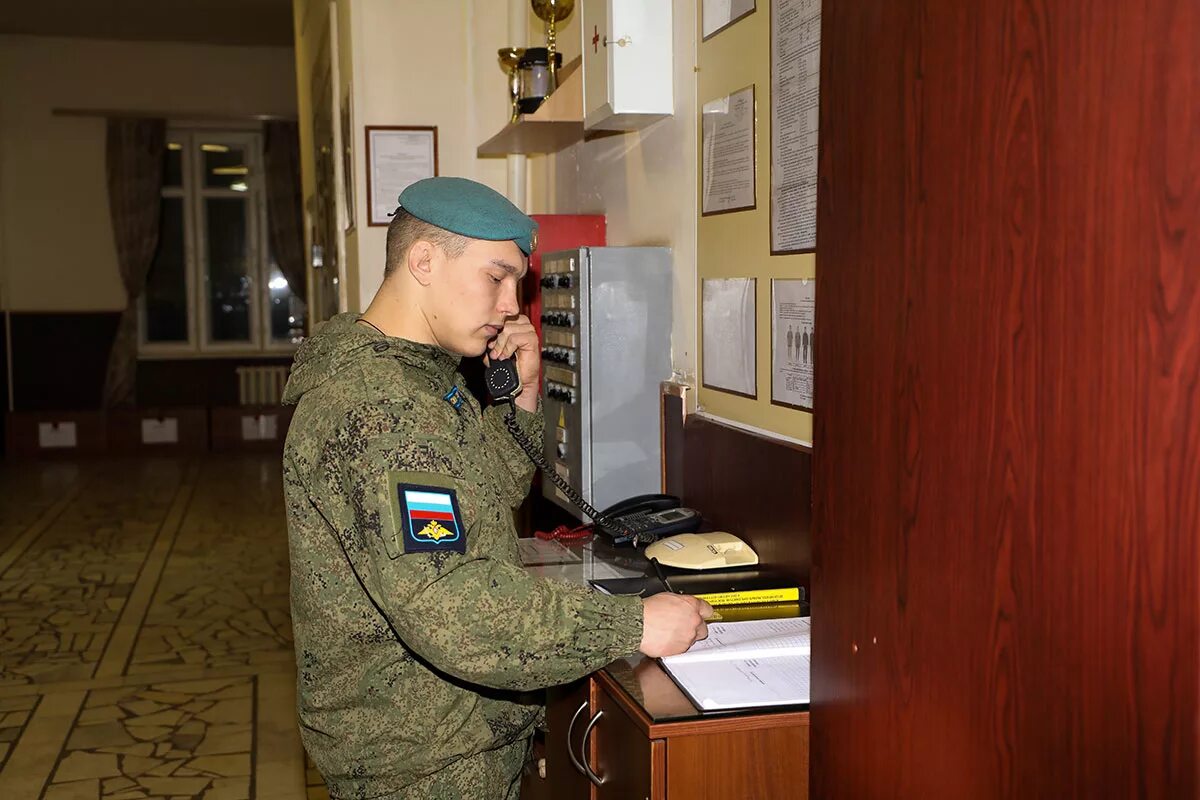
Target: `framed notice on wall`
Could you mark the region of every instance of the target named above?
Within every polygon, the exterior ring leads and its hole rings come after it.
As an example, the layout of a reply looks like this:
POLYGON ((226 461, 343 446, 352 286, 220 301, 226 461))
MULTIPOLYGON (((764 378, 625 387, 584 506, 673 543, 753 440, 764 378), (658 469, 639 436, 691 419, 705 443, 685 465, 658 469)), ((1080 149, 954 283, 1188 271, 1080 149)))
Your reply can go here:
POLYGON ((757 398, 756 370, 757 366, 756 335, 756 279, 752 278, 703 279, 701 318, 703 352, 702 357, 702 386, 752 398, 757 398))
POLYGON ((702 215, 754 209, 756 204, 755 147, 755 87, 751 85, 729 95, 706 103, 702 111, 702 215))
POLYGON ((744 17, 754 12, 756 8, 756 0, 702 0, 702 12, 703 40, 708 39, 744 17))
POLYGON ((396 207, 399 194, 413 182, 438 175, 438 157, 437 128, 421 126, 366 126, 367 188, 370 226, 387 226, 396 207))
POLYGON ((821 0, 771 0, 771 102, 770 234, 772 254, 811 252, 815 250, 818 160, 819 96, 821 0))
POLYGON ((772 295, 772 375, 771 400, 772 404, 813 411, 813 396, 815 309, 815 280, 775 279, 771 281, 772 295))

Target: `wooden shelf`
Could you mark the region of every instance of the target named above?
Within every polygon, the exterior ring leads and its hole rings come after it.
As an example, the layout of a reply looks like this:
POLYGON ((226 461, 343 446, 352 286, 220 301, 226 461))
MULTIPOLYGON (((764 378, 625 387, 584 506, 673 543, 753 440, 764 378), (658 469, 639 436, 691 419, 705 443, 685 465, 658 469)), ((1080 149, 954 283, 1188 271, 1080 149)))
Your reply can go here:
POLYGON ((514 154, 531 154, 556 152, 584 138, 582 103, 582 80, 581 59, 577 57, 559 71, 559 86, 553 94, 545 100, 534 114, 523 115, 515 122, 511 122, 476 149, 478 157, 514 154))

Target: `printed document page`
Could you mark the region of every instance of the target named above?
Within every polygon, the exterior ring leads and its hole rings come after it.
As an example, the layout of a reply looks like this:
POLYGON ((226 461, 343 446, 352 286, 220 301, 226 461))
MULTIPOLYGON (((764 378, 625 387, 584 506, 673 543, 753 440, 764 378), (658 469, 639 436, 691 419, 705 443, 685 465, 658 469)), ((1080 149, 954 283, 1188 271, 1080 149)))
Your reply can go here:
POLYGON ((698 641, 685 653, 661 659, 666 664, 673 664, 685 661, 710 660, 727 660, 734 657, 763 657, 783 654, 778 652, 782 650, 795 655, 810 653, 811 626, 809 617, 792 617, 794 618, 758 620, 723 623, 710 623, 708 627, 708 638, 698 641))
POLYGON ((810 655, 781 655, 776 657, 717 661, 688 662, 671 665, 668 670, 680 686, 701 709, 710 710, 801 704, 809 702, 810 655))
POLYGON ((722 623, 714 623, 709 626, 709 638, 696 643, 686 653, 661 659, 662 666, 697 705, 705 710, 728 709, 809 703, 810 699, 809 687, 811 626, 809 617, 722 623))

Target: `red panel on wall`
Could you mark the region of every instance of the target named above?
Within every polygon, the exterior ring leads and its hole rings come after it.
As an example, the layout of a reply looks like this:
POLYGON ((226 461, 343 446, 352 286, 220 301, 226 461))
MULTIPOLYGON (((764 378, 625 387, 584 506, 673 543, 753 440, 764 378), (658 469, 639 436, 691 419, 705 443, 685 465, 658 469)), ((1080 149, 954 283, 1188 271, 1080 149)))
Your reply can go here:
POLYGON ((534 214, 532 218, 539 224, 538 245, 530 260, 530 268, 522 285, 522 312, 528 315, 541 339, 541 297, 540 286, 542 254, 586 246, 602 246, 606 244, 606 223, 604 215, 534 214))

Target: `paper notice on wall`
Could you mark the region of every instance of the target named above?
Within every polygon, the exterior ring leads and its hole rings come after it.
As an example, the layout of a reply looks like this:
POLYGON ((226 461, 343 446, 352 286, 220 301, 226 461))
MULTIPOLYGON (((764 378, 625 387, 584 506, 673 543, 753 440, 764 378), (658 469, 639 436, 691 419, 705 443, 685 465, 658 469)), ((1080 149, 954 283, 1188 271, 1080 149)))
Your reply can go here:
POLYGON ((811 411, 813 404, 813 385, 815 313, 815 280, 776 279, 772 284, 772 402, 811 411))
POLYGON ((709 214, 751 209, 756 205, 755 152, 755 94, 753 85, 731 94, 706 103, 702 113, 702 214, 709 214))
POLYGON ((437 175, 437 141, 435 128, 408 129, 375 129, 368 131, 370 206, 370 224, 387 225, 392 220, 388 215, 395 211, 398 195, 413 182, 437 175))
POLYGON ((141 424, 142 444, 171 444, 178 443, 178 420, 174 418, 164 418, 162 419, 142 419, 141 424))
POLYGON ((703 0, 702 9, 702 16, 703 38, 706 39, 755 10, 756 4, 755 0, 703 0))
POLYGON ((708 279, 703 281, 702 296, 702 382, 704 386, 751 397, 756 397, 756 281, 752 278, 708 279))
POLYGON ((272 414, 241 416, 242 440, 249 441, 275 440, 277 436, 277 416, 272 414))
POLYGON ((821 0, 772 0, 771 83, 771 131, 770 208, 771 249, 774 254, 808 251, 815 249, 817 205, 821 0))
POLYGON ((38 424, 38 444, 40 448, 48 449, 57 448, 73 448, 77 446, 77 431, 75 422, 47 422, 38 424))

